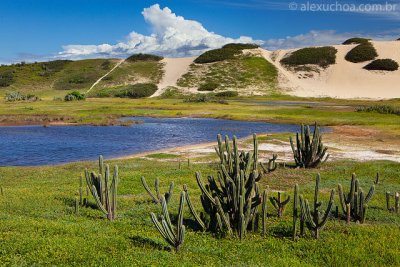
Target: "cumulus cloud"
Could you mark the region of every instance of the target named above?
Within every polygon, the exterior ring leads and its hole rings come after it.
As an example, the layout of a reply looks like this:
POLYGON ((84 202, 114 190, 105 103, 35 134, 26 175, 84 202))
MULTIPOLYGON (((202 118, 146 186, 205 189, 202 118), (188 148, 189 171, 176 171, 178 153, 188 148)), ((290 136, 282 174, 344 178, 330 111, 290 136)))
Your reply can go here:
POLYGON ((126 41, 112 45, 108 44, 94 45, 69 45, 63 46, 64 51, 60 52, 57 56, 68 58, 80 58, 101 56, 106 57, 121 57, 136 53, 151 53, 171 57, 175 57, 194 56, 200 54, 206 50, 220 47, 225 44, 234 42, 253 43, 257 43, 261 44, 262 42, 258 40, 254 40, 250 37, 242 36, 236 39, 222 36, 208 30, 203 27, 201 23, 193 20, 189 20, 175 14, 167 7, 162 9, 156 4, 143 10, 142 14, 145 20, 151 26, 152 34, 147 36, 136 32, 132 32, 127 36, 126 41))

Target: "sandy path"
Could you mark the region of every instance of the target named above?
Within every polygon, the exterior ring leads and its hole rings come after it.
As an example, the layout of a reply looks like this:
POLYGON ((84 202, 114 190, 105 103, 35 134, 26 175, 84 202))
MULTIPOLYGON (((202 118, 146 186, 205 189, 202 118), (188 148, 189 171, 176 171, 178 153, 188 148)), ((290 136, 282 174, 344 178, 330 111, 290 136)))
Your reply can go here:
POLYGON ((179 78, 189 70, 189 68, 190 64, 194 61, 195 57, 189 57, 187 58, 165 58, 160 62, 164 63, 164 75, 161 81, 158 85, 158 90, 150 97, 153 97, 160 96, 165 90, 168 86, 176 86, 176 84, 179 78))
MULTIPOLYGON (((396 98, 400 97, 400 91, 397 86, 400 82, 400 70, 392 72, 368 71, 362 68, 370 62, 358 63, 352 63, 345 60, 345 56, 355 45, 338 45, 334 47, 338 50, 336 64, 332 65, 319 75, 317 74, 310 78, 299 78, 297 74, 285 69, 279 62, 285 55, 294 50, 282 50, 274 52, 274 61, 271 57, 272 51, 261 50, 262 55, 270 62, 276 66, 280 75, 284 77, 279 82, 283 89, 290 89, 290 93, 297 96, 306 97, 325 97, 325 96, 337 98, 366 98, 379 99, 396 98)), ((395 60, 400 64, 400 41, 390 41, 382 42, 374 41, 373 44, 379 54, 378 58, 389 58, 395 60)))
POLYGON ((88 94, 99 82, 111 73, 126 60, 124 59, 123 59, 119 61, 111 70, 101 77, 90 87, 88 91, 86 91, 86 94, 88 94))

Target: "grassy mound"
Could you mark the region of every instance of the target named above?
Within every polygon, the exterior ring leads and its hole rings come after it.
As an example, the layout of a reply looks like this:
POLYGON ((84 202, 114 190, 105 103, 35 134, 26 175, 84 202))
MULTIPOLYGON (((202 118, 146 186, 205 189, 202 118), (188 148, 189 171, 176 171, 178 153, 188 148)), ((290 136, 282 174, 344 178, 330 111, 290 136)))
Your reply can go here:
POLYGON ((163 58, 163 57, 155 55, 150 54, 146 54, 138 53, 140 54, 135 54, 127 58, 126 61, 129 62, 147 61, 155 61, 157 62, 162 60, 163 58))
POLYGON ((355 38, 351 38, 343 42, 343 45, 360 44, 362 44, 369 43, 369 42, 371 39, 357 37, 355 38))
POLYGON ((277 83, 277 76, 278 74, 276 68, 264 58, 256 56, 246 56, 242 55, 231 59, 211 64, 192 64, 189 69, 189 71, 180 78, 177 83, 177 86, 185 88, 198 88, 205 84, 211 83, 219 85, 217 89, 221 91, 230 90, 236 90, 242 95, 250 95, 252 91, 258 94, 270 94, 275 90, 277 83))
POLYGON ((309 64, 318 65, 322 67, 326 67, 332 64, 335 64, 336 60, 336 56, 337 50, 333 47, 317 47, 305 48, 295 51, 284 58, 280 62, 285 65, 292 66, 305 65, 309 64))
POLYGON ((346 60, 350 62, 357 63, 368 61, 375 59, 378 55, 376 50, 372 44, 368 42, 368 43, 358 45, 347 53, 345 57, 346 60))
POLYGON ((99 97, 110 97, 131 98, 141 98, 148 97, 152 95, 156 92, 158 88, 156 84, 150 83, 139 83, 137 84, 124 86, 113 88, 105 88, 101 90, 97 91, 96 96, 99 97))
POLYGON ((364 67, 364 69, 371 70, 377 70, 390 71, 394 71, 398 70, 399 66, 397 62, 391 59, 378 59, 373 61, 364 67))
POLYGON ((232 43, 226 45, 219 49, 216 49, 207 51, 194 60, 194 62, 198 64, 202 64, 216 62, 223 61, 236 58, 235 57, 235 56, 240 55, 244 49, 254 49, 259 47, 258 45, 254 44, 232 43))

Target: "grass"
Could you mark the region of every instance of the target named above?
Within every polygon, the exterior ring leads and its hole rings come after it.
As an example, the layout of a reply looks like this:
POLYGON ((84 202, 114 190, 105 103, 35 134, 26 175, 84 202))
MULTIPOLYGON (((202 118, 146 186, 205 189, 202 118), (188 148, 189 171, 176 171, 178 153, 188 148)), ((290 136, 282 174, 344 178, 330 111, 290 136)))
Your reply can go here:
POLYGON ((368 209, 367 221, 366 225, 347 225, 342 221, 330 220, 321 234, 321 240, 315 241, 309 237, 295 242, 290 241, 291 217, 291 206, 288 207, 282 219, 277 219, 269 205, 268 236, 264 238, 258 233, 249 235, 242 241, 232 238, 219 239, 209 234, 196 231, 193 227, 193 220, 186 207, 185 216, 185 223, 188 227, 185 243, 180 253, 170 252, 150 220, 149 212, 160 212, 160 207, 151 203, 139 180, 142 174, 150 181, 159 176, 162 192, 167 190, 170 181, 174 181, 176 186, 170 208, 171 213, 176 216, 179 191, 183 184, 188 184, 194 204, 199 207, 199 191, 194 178, 194 171, 201 171, 204 175, 215 173, 216 164, 193 163, 190 168, 184 165, 180 171, 177 162, 154 162, 154 160, 135 159, 109 162, 120 166, 120 174, 118 219, 114 222, 108 222, 99 211, 89 208, 81 208, 78 215, 74 214, 74 201, 79 184, 78 178, 85 167, 96 169, 96 162, 83 162, 57 166, 31 167, 18 168, 12 167, 0 167, 1 183, 5 195, 0 197, 0 262, 5 265, 63 265, 82 266, 185 265, 206 265, 210 266, 243 265, 299 266, 332 265, 338 266, 353 265, 392 266, 400 264, 400 253, 398 249, 400 237, 400 217, 385 210, 384 192, 399 190, 398 175, 400 171, 399 164, 387 162, 359 163, 349 161, 329 163, 320 169, 310 171, 304 170, 280 169, 261 182, 263 189, 268 184, 272 190, 290 190, 295 183, 299 183, 301 191, 309 200, 312 195, 315 174, 320 171, 322 178, 322 200, 327 201, 329 189, 334 188, 341 181, 346 189, 352 172, 357 172, 363 187, 368 188, 372 182, 374 174, 379 170, 382 178, 368 209))
POLYGON ((218 90, 222 91, 227 90, 235 90, 243 94, 249 94, 252 92, 261 92, 268 95, 273 93, 276 91, 277 81, 277 71, 274 66, 262 57, 252 56, 241 56, 236 58, 210 64, 205 64, 201 65, 197 64, 192 64, 190 67, 189 72, 185 74, 178 80, 177 85, 181 87, 194 88, 198 88, 202 85, 208 83, 218 84, 218 90))

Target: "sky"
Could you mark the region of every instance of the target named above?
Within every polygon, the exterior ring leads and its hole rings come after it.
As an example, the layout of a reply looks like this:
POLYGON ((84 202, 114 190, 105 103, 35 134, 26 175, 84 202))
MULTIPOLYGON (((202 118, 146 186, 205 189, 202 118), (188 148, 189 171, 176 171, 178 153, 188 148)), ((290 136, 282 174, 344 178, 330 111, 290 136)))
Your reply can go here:
POLYGON ((234 42, 258 43, 265 48, 271 50, 321 45, 338 44, 353 36, 363 36, 381 40, 392 40, 400 37, 400 1, 350 0, 327 1, 317 0, 313 1, 251 0, 177 0, 170 1, 124 0, 0 0, 0 63, 7 63, 23 61, 39 61, 63 58, 72 59, 107 57, 124 57, 136 53, 151 53, 171 57, 195 56, 209 49, 217 48, 227 43, 234 42))

